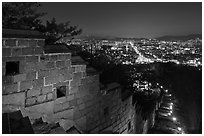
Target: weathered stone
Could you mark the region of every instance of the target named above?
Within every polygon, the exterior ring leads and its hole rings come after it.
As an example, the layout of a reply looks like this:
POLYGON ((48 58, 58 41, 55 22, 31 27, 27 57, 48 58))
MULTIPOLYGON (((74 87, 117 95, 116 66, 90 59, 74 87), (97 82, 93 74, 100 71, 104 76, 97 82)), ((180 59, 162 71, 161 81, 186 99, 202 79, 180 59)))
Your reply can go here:
POLYGON ((50 61, 50 55, 41 55, 40 57, 40 61, 50 61))
POLYGON ((22 54, 22 48, 12 48, 12 56, 21 56, 22 54))
POLYGON ((38 55, 43 54, 43 48, 41 47, 35 47, 34 50, 34 54, 38 55))
POLYGON ((51 100, 54 99, 53 94, 54 93, 48 93, 47 96, 47 100, 51 100))
POLYGON ((41 70, 39 71, 38 72, 38 77, 48 77, 50 73, 49 74, 49 70, 41 70))
POLYGON ((22 55, 33 55, 34 51, 35 50, 31 47, 25 47, 27 48, 22 48, 22 55))
POLYGON ((81 70, 79 71, 84 72, 86 71, 86 65, 81 65, 81 70))
POLYGON ((36 104, 37 100, 37 98, 35 97, 30 97, 32 98, 27 98, 26 101, 26 106, 28 106, 36 104))
POLYGON ((69 106, 69 102, 64 102, 66 103, 56 104, 54 106, 54 113, 60 112, 65 110, 69 109, 70 105, 69 106))
POLYGON ((53 88, 51 84, 50 86, 46 86, 42 88, 42 93, 45 94, 53 92, 53 88))
POLYGON ((24 82, 20 82, 20 91, 22 91, 27 90, 32 88, 32 82, 30 81, 22 81, 24 82))
POLYGON ((57 68, 61 68, 65 67, 65 61, 56 61, 56 66, 57 68))
POLYGON ((79 105, 79 110, 81 110, 85 108, 85 104, 83 103, 79 105))
POLYGON ((27 91, 27 98, 40 95, 41 93, 41 89, 31 89, 27 91))
POLYGON ((39 56, 26 56, 26 62, 38 62, 39 60, 39 56))
POLYGON ((69 102, 70 106, 76 106, 77 105, 77 101, 78 100, 74 99, 70 101, 69 102))
POLYGON ((74 95, 72 94, 73 95, 68 95, 67 97, 67 101, 70 101, 74 99, 74 95))
POLYGON ((38 39, 37 41, 37 45, 41 47, 43 47, 45 44, 45 40, 43 39, 38 39))
POLYGON ((86 131, 86 117, 84 116, 83 115, 80 119, 76 120, 76 124, 78 125, 80 129, 84 131, 85 129, 86 131))
POLYGON ((37 88, 36 89, 40 88, 44 86, 44 79, 43 78, 39 78, 34 80, 33 81, 33 88, 37 88))
POLYGON ((55 113, 53 118, 55 119, 53 120, 57 120, 56 121, 62 118, 64 118, 68 119, 73 120, 73 109, 66 109, 68 110, 63 110, 65 111, 55 113))
POLYGON ((26 74, 18 74, 13 76, 13 81, 15 82, 19 82, 27 80, 26 79, 26 74))
POLYGON ((58 60, 58 55, 50 55, 50 59, 51 61, 55 61, 58 60))
POLYGON ((11 76, 2 76, 2 81, 3 85, 8 85, 13 83, 13 77, 11 76))
POLYGON ((16 82, 15 84, 5 85, 2 87, 3 89, 2 93, 5 94, 18 92, 18 85, 16 82))
POLYGON ((23 92, 19 92, 21 93, 16 93, 7 95, 3 95, 2 98, 2 104, 5 105, 15 105, 18 106, 16 105, 23 106, 25 105, 25 93, 23 92))
POLYGON ((7 57, 11 56, 11 48, 2 48, 2 57, 8 56, 7 57))
POLYGON ((37 72, 35 71, 30 71, 32 72, 28 72, 26 76, 26 80, 31 81, 31 80, 35 80, 36 78, 36 76, 37 72))
POLYGON ((53 113, 54 103, 54 101, 49 101, 51 102, 46 102, 44 103, 31 106, 25 108, 22 112, 23 116, 30 116, 28 117, 32 120, 33 119, 39 119, 39 118, 44 116, 45 115, 49 115, 53 113))
POLYGON ((27 42, 29 42, 29 46, 32 47, 38 46, 37 45, 37 40, 31 39, 27 42))
POLYGON ((58 98, 55 100, 55 104, 58 104, 66 102, 66 97, 65 96, 63 97, 58 98))
POLYGON ((28 39, 18 39, 18 46, 23 46, 26 47, 24 46, 28 47, 29 45, 28 39))
POLYGON ((41 95, 37 97, 37 102, 42 102, 46 101, 46 95, 41 95))
POLYGON ((45 66, 46 66, 46 68, 50 69, 55 67, 55 62, 47 62, 45 66))
POLYGON ((16 46, 16 39, 6 39, 5 42, 5 46, 9 46, 12 47, 16 46))
POLYGON ((71 87, 78 86, 81 84, 82 73, 80 72, 78 73, 74 73, 73 79, 70 84, 71 87))
POLYGON ((71 87, 70 91, 69 92, 70 95, 76 93, 77 93, 79 88, 76 86, 75 87, 71 87))

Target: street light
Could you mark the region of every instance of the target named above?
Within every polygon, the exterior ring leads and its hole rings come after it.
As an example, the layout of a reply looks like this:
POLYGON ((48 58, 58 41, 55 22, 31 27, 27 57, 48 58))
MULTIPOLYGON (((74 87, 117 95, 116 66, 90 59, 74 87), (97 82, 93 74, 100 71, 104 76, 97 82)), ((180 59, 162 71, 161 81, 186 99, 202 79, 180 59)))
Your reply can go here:
POLYGON ((171 111, 173 107, 172 106, 171 104, 170 107, 171 111))
POLYGON ((171 118, 174 120, 172 121, 176 121, 177 120, 176 117, 171 118))
POLYGON ((182 130, 180 127, 176 128, 180 131, 182 130))

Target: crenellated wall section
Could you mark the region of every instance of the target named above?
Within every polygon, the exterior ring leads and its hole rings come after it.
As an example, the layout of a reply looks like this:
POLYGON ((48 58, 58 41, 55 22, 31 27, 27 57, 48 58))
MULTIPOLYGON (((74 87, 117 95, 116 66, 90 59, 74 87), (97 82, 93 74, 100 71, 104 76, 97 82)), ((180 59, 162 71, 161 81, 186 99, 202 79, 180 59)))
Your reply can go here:
POLYGON ((87 67, 83 60, 78 56, 72 56, 70 52, 58 53, 45 53, 43 47, 45 43, 42 37, 39 33, 35 32, 16 30, 3 30, 2 47, 2 112, 5 113, 20 110, 24 116, 28 116, 31 122, 34 123, 36 119, 41 118, 46 122, 50 123, 55 122, 55 123, 64 120, 69 123, 63 126, 66 131, 71 126, 75 126, 85 133, 136 133, 135 122, 136 115, 132 103, 132 96, 130 96, 124 100, 121 99, 121 89, 120 85, 116 83, 112 83, 105 86, 101 85, 99 81, 99 73, 92 68, 87 67))

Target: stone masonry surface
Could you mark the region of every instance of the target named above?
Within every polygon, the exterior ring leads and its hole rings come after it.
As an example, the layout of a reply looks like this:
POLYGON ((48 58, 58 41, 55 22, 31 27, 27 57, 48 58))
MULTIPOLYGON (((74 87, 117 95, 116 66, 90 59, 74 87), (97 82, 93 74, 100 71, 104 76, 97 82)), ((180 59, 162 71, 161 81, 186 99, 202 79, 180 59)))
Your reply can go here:
POLYGON ((59 53, 45 54, 43 50, 44 39, 18 38, 3 38, 2 53, 3 51, 2 58, 2 101, 3 106, 2 108, 2 112, 9 112, 21 109, 20 110, 24 116, 28 116, 33 124, 35 119, 42 117, 45 122, 57 122, 61 119, 66 119, 74 121, 76 126, 81 129, 85 133, 104 133, 108 132, 115 133, 135 133, 135 126, 134 122, 135 118, 135 111, 132 104, 132 96, 122 102, 121 95, 121 88, 119 84, 111 88, 100 89, 99 74, 89 75, 86 74, 86 64, 72 64, 72 60, 71 53, 59 53), (11 75, 6 75, 6 62, 12 62, 15 61, 19 61, 19 73, 11 75), (57 88, 62 86, 66 86, 65 95, 61 97, 57 98, 57 88))

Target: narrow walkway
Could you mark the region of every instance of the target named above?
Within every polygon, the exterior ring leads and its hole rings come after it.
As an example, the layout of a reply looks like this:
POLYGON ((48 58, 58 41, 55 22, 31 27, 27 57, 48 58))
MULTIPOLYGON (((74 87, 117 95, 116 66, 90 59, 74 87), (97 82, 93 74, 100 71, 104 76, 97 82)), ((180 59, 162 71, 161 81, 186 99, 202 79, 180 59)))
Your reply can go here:
POLYGON ((156 112, 155 122, 154 127, 147 133, 152 134, 183 134, 185 133, 182 125, 180 121, 180 117, 178 115, 179 109, 177 105, 177 101, 175 97, 170 93, 169 94, 168 90, 164 90, 164 92, 165 92, 163 96, 162 101, 157 111, 156 112))

